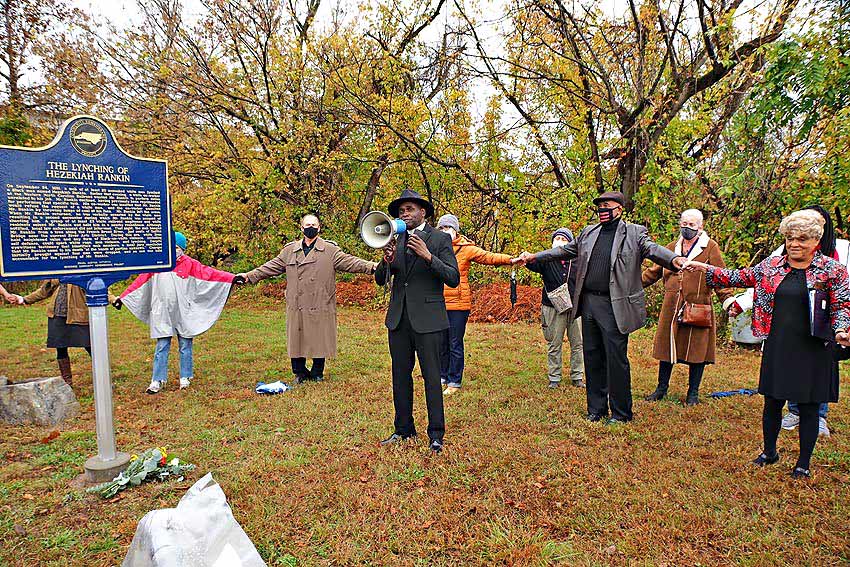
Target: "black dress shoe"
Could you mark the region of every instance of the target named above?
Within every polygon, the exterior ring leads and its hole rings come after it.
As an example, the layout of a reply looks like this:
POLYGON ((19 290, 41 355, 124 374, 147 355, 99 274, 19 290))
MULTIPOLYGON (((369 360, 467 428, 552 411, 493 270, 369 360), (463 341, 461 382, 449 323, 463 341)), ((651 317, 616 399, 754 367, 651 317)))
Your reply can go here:
POLYGON ((698 394, 688 394, 685 402, 687 406, 694 406, 700 404, 700 402, 698 394))
POLYGON ((810 470, 799 467, 795 467, 790 474, 791 478, 795 479, 806 478, 810 478, 811 476, 810 470))
POLYGON ((300 374, 295 374, 295 377, 293 381, 294 384, 301 384, 307 381, 309 381, 310 378, 308 374, 302 374, 298 373, 300 374))
POLYGON ((607 420, 606 423, 608 425, 623 425, 629 423, 626 419, 615 417, 612 418, 607 420))
POLYGON ((588 413, 585 418, 587 420, 591 422, 598 422, 603 420, 605 416, 598 414, 592 413, 588 413))
POLYGON ((433 438, 430 442, 430 446, 429 447, 432 452, 436 454, 441 452, 443 448, 443 444, 442 440, 434 439, 433 438))
POLYGON ((768 465, 774 464, 779 461, 779 455, 777 452, 774 456, 769 456, 762 452, 757 458, 752 461, 754 465, 761 467, 768 465))
POLYGON ((659 401, 665 397, 668 391, 657 388, 654 392, 644 397, 644 400, 649 401, 659 401))
POLYGON ((311 380, 315 382, 322 382, 324 378, 323 379, 323 375, 311 375, 311 380))
POLYGON ((400 443, 409 439, 413 439, 417 436, 415 433, 410 435, 403 435, 394 433, 386 439, 381 441, 380 444, 382 446, 390 445, 400 443))

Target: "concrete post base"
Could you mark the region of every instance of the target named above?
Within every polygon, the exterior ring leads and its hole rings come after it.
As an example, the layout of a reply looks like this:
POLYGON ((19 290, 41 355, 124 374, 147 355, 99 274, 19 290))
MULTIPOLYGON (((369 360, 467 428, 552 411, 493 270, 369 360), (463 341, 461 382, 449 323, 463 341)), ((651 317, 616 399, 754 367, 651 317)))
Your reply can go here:
POLYGON ((126 468, 130 460, 130 455, 122 452, 117 452, 115 460, 104 461, 98 456, 94 456, 88 459, 84 465, 86 480, 91 483, 101 483, 111 481, 121 472, 126 468))

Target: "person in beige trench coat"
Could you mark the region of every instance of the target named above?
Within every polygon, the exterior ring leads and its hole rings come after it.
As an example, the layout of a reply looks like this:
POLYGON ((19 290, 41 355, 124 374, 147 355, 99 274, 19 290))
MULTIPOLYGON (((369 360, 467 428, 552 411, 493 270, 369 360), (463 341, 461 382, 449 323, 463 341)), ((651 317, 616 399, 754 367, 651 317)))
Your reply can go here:
POLYGON ((285 294, 286 312, 287 349, 296 383, 322 380, 326 358, 337 356, 336 289, 335 272, 372 274, 377 266, 376 262, 364 260, 342 252, 337 245, 318 236, 321 229, 319 219, 314 215, 305 215, 301 221, 301 229, 305 237, 287 244, 276 258, 247 273, 239 274, 248 283, 253 284, 265 279, 286 273, 287 286, 285 294), (313 365, 309 371, 306 366, 306 358, 313 358, 313 365))
MULTIPOLYGON (((677 323, 677 316, 684 303, 711 305, 711 289, 706 285, 704 275, 696 272, 672 272, 659 266, 653 265, 642 272, 643 287, 647 287, 662 279, 665 291, 654 342, 653 357, 659 361, 658 385, 654 392, 644 398, 649 401, 658 401, 666 396, 674 363, 680 362, 689 365, 689 384, 686 405, 699 404, 699 389, 706 364, 715 363, 716 324, 712 310, 711 327, 699 327, 677 323)), ((703 214, 695 208, 682 212, 680 220, 680 236, 666 247, 688 258, 723 268, 725 264, 718 244, 703 231, 703 214)), ((733 289, 715 289, 717 296, 723 303, 731 299, 733 289)))

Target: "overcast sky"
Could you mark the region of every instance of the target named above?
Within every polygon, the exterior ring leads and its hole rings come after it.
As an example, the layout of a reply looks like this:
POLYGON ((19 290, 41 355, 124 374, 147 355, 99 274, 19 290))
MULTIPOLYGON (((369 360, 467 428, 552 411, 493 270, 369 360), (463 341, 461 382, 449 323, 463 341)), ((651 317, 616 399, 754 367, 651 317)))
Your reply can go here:
MULTIPOLYGON (((101 22, 108 21, 120 29, 136 27, 142 22, 137 0, 71 0, 73 4, 101 22)), ((490 54, 499 54, 503 43, 500 37, 498 25, 491 24, 504 13, 503 7, 512 0, 467 0, 467 4, 478 7, 479 36, 490 54)), ((744 0, 736 13, 736 26, 741 34, 741 42, 759 32, 754 23, 762 20, 764 11, 774 6, 777 0, 744 0)), ((320 29, 332 22, 334 10, 340 10, 343 14, 342 21, 350 21, 360 15, 362 0, 322 0, 315 24, 320 29)), ((496 90, 489 81, 481 81, 479 86, 471 90, 472 101, 470 111, 475 122, 480 121, 487 107, 487 102, 496 90)), ((442 31, 455 10, 452 2, 447 2, 440 17, 421 35, 425 41, 439 41, 442 31)), ((628 0, 596 0, 595 4, 608 16, 614 18, 628 17, 628 0)), ((190 22, 196 19, 203 9, 200 0, 183 0, 185 21, 190 22)), ((506 105, 503 109, 503 120, 506 126, 521 119, 506 105)), ((564 0, 579 12, 581 5, 593 5, 593 0, 564 0)), ((816 6, 819 0, 803 0, 802 4, 811 3, 816 6)), ((678 0, 661 0, 662 7, 678 0)), ((695 13, 694 3, 689 5, 695 13)), ((429 0, 406 0, 424 2, 429 0)))
MULTIPOLYGON (((139 20, 138 3, 134 0, 73 0, 72 3, 86 12, 109 20, 121 27, 136 24, 139 20)), ((352 13, 357 12, 360 2, 356 0, 326 0, 321 3, 317 20, 329 19, 333 8, 341 3, 350 7, 352 13)), ((608 14, 623 14, 628 5, 628 0, 598 0, 597 4, 608 14)), ((478 4, 483 12, 489 11, 496 12, 498 10, 487 10, 491 6, 495 8, 500 7, 504 4, 504 0, 481 0, 478 4)), ((201 7, 199 0, 184 0, 184 7, 190 15, 200 13, 201 7)), ((445 9, 444 14, 452 10, 445 9)))

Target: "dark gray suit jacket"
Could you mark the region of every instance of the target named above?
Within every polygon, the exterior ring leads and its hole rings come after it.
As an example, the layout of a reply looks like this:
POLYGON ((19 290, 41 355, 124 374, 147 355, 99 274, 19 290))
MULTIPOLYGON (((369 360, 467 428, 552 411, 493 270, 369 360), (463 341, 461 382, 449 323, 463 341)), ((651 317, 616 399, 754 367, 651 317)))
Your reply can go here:
MULTIPOLYGON (((677 255, 665 247, 657 244, 651 240, 645 227, 621 221, 616 232, 612 248, 609 288, 614 315, 621 333, 628 334, 644 326, 646 319, 646 302, 641 280, 642 262, 647 258, 660 265, 676 272, 672 262, 677 255)), ((576 272, 576 283, 572 298, 574 307, 572 313, 574 318, 581 316, 581 299, 589 259, 598 238, 600 224, 586 226, 575 240, 561 247, 536 253, 535 262, 548 262, 561 259, 568 260, 576 259, 572 267, 576 272)))
POLYGON ((444 296, 444 284, 453 288, 459 286, 460 278, 457 260, 453 250, 450 236, 426 224, 424 230, 424 235, 420 234, 433 258, 430 264, 418 256, 413 256, 413 262, 408 265, 402 245, 407 240, 405 235, 399 236, 399 245, 395 257, 388 270, 386 261, 380 262, 375 273, 375 278, 378 285, 385 285, 390 274, 394 275, 390 301, 385 322, 388 329, 395 330, 399 326, 404 308, 406 307, 411 326, 416 333, 426 333, 445 330, 449 327, 444 296))

